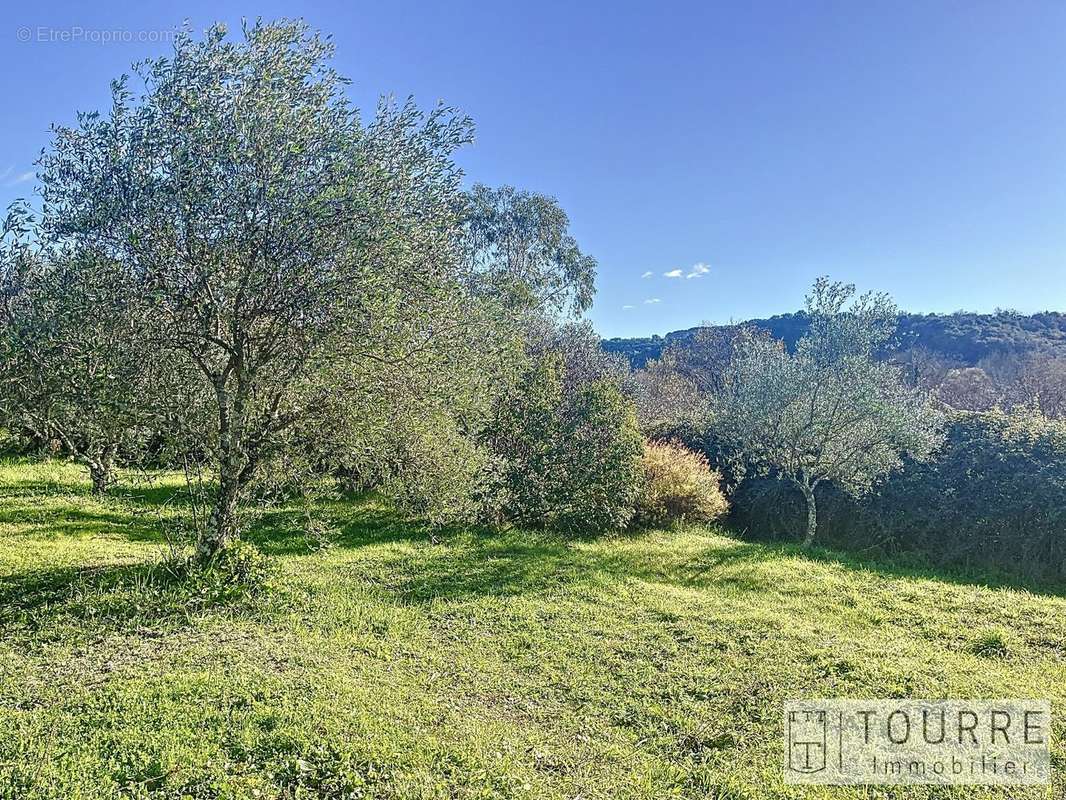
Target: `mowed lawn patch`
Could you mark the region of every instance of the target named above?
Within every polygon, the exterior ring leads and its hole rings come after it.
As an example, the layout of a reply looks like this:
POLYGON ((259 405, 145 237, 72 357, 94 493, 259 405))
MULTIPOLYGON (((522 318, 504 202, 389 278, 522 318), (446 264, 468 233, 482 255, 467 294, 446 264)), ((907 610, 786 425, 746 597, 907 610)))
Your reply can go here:
POLYGON ((255 599, 222 605, 173 581, 159 565, 167 550, 160 531, 186 503, 178 476, 129 476, 108 498, 94 499, 79 468, 64 463, 9 462, 0 467, 0 798, 665 798, 1062 796, 1065 726, 1055 721, 1053 790, 797 789, 782 783, 782 706, 786 699, 808 697, 1048 697, 1059 714, 1066 691, 1066 600, 1052 590, 1032 591, 916 572, 791 547, 748 544, 704 528, 569 541, 543 533, 471 531, 436 534, 401 520, 377 497, 350 498, 319 504, 335 531, 328 544, 304 531, 302 506, 266 513, 250 535, 278 564, 271 591, 255 599))

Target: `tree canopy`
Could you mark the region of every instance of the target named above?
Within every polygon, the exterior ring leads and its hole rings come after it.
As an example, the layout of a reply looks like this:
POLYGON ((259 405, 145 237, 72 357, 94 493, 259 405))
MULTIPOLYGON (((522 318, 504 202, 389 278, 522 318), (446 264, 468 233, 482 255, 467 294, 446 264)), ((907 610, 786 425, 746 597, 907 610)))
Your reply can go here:
POLYGON ((369 417, 366 404, 412 403, 411 383, 384 378, 389 372, 431 370, 447 363, 452 384, 464 384, 459 374, 485 365, 463 357, 481 332, 493 332, 489 304, 473 305, 462 267, 457 231, 465 203, 453 152, 472 139, 471 121, 445 106, 424 113, 412 103, 383 102, 366 125, 343 93, 347 82, 328 65, 333 45, 300 22, 256 23, 234 42, 219 25, 198 40, 186 33, 177 39, 172 56, 139 64, 140 91, 135 94, 126 78, 115 81, 109 115, 82 114, 75 128, 59 128, 41 163, 45 236, 87 255, 87 262, 114 265, 133 297, 148 305, 159 360, 191 364, 201 379, 211 425, 187 427, 217 466, 217 494, 203 550, 213 552, 236 534, 236 509, 245 488, 309 426, 327 438, 344 439, 354 424, 369 417))
POLYGON ((575 239, 569 232, 569 217, 554 198, 508 186, 493 189, 478 183, 469 193, 464 240, 474 284, 480 291, 504 296, 513 308, 580 314, 592 305, 597 262, 593 257, 582 253, 575 239))

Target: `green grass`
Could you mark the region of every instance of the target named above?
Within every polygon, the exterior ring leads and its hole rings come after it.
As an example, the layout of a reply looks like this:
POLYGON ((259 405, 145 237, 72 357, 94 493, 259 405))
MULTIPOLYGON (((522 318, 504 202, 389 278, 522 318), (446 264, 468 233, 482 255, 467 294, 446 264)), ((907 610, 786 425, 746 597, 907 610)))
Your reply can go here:
MULTIPOLYGON (((705 528, 568 542, 542 534, 463 532, 432 538, 372 498, 323 505, 338 529, 332 546, 319 550, 299 531, 299 509, 274 511, 252 535, 279 563, 275 587, 262 598, 222 607, 166 579, 159 525, 181 506, 176 477, 120 489, 100 502, 75 467, 53 462, 0 464, 0 798, 190 797, 195 798, 684 798, 1005 796, 983 789, 799 789, 782 784, 782 703, 800 697, 1050 697, 1057 710, 1066 696, 1066 599, 1051 592, 992 586, 784 547, 742 543, 705 528)), ((1053 790, 1014 790, 1017 797, 1064 796, 1064 726, 1055 722, 1053 790)))

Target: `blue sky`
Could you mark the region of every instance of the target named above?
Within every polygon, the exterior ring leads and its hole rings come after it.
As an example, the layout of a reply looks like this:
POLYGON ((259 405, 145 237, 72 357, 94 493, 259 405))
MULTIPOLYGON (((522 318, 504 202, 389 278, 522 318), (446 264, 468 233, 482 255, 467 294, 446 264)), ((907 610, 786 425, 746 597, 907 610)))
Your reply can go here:
POLYGON ((425 106, 441 98, 471 114, 477 125, 477 143, 460 156, 470 181, 507 183, 555 195, 567 210, 581 245, 600 260, 599 292, 591 317, 602 335, 640 335, 797 309, 813 277, 824 274, 890 292, 903 307, 917 311, 1066 309, 1066 4, 1057 0, 893 2, 572 3, 448 2, 197 2, 167 4, 39 2, 11 6, 0 29, 0 83, 6 114, 0 133, 0 203, 32 193, 31 167, 53 121, 70 122, 76 109, 106 108, 109 81, 137 59, 164 51, 167 45, 142 41, 187 19, 198 29, 218 19, 236 25, 242 16, 300 16, 335 36, 338 68, 354 80, 353 99, 367 109, 380 93, 412 94, 425 106), (99 41, 111 31, 128 31, 133 41, 99 41))

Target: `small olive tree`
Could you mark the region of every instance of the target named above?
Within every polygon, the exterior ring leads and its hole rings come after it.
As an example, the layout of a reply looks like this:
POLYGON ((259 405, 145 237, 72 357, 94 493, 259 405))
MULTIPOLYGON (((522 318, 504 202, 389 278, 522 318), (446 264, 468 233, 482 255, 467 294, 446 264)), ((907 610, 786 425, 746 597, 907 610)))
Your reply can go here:
POLYGON ((717 434, 737 450, 744 462, 763 472, 777 474, 791 481, 804 495, 808 512, 803 544, 808 547, 817 535, 817 512, 815 489, 826 480, 859 497, 878 480, 901 464, 903 455, 919 460, 927 458, 940 442, 941 416, 922 392, 906 385, 897 366, 874 359, 875 352, 893 336, 898 311, 885 294, 864 294, 845 308, 854 295, 854 287, 819 278, 806 302, 811 327, 790 354, 782 343, 743 329, 734 342, 735 351, 721 389, 714 398, 717 434))
POLYGON ((115 467, 121 452, 130 455, 138 452, 152 430, 151 400, 166 386, 160 363, 148 347, 146 310, 136 302, 127 276, 111 261, 94 253, 53 251, 43 246, 25 207, 15 205, 8 215, 0 239, 0 414, 7 426, 31 433, 38 440, 51 442, 88 468, 94 493, 103 493, 113 484, 115 467))

